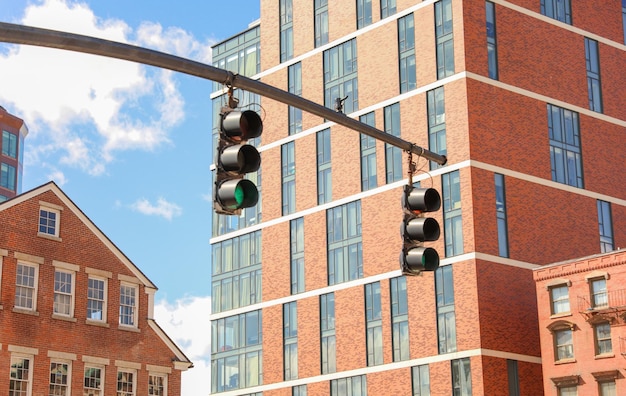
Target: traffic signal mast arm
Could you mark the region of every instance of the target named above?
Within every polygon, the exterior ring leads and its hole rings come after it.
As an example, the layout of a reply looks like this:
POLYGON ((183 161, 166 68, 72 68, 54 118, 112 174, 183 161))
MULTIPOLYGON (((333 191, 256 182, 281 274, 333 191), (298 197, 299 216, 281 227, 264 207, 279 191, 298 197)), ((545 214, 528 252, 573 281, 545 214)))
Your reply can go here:
POLYGON ((408 152, 416 154, 441 165, 446 164, 446 157, 427 150, 393 135, 386 133, 343 114, 301 97, 253 79, 205 64, 165 53, 123 43, 71 33, 0 22, 0 41, 4 42, 61 49, 115 58, 158 67, 195 76, 225 84, 229 87, 236 87, 289 105, 308 112, 402 149, 408 152))

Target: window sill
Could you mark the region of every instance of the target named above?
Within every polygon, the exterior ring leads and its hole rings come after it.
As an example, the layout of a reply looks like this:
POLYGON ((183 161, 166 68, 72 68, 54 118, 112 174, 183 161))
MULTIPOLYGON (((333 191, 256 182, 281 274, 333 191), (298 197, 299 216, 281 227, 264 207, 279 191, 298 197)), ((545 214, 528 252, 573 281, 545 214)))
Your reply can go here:
POLYGON ((109 324, 103 321, 101 321, 90 319, 86 319, 85 324, 90 325, 107 328, 111 327, 110 326, 109 324))
POLYGON ((140 333, 140 330, 136 327, 125 325, 118 325, 118 329, 121 330, 127 331, 140 333))
POLYGON ((595 355, 595 357, 593 357, 597 360, 600 359, 613 358, 615 357, 614 353, 604 353, 606 354, 595 355))
POLYGON ((76 318, 62 315, 56 314, 52 314, 51 318, 52 317, 54 319, 71 322, 76 322, 77 320, 76 318))
POLYGON ((60 242, 63 240, 61 238, 56 236, 39 232, 38 231, 37 236, 40 237, 60 242))
POLYGON ((564 359, 556 361, 555 360, 555 365, 565 364, 574 363, 576 362, 576 360, 575 358, 572 358, 568 359, 564 359))
POLYGON ((569 312, 564 313, 554 314, 550 316, 550 319, 554 319, 566 317, 572 316, 572 314, 573 313, 569 312))
POLYGON ((27 309, 16 307, 14 307, 12 311, 15 313, 20 313, 35 316, 39 316, 39 313, 40 312, 27 309))

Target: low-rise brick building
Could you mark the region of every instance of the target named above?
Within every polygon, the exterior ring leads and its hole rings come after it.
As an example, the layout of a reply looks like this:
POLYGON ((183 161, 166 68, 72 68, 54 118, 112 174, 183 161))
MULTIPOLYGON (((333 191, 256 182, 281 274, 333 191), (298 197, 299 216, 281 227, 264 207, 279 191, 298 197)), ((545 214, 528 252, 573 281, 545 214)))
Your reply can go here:
POLYGON ((129 395, 180 395, 182 371, 192 367, 192 363, 153 319, 154 297, 157 288, 70 199, 54 182, 50 182, 0 204, 0 395, 34 396, 49 395, 88 395, 98 396, 118 394, 129 395))
POLYGON ((545 395, 597 395, 606 396, 626 394, 625 371, 626 344, 626 250, 611 252, 558 263, 536 269, 533 274, 536 282, 545 395))

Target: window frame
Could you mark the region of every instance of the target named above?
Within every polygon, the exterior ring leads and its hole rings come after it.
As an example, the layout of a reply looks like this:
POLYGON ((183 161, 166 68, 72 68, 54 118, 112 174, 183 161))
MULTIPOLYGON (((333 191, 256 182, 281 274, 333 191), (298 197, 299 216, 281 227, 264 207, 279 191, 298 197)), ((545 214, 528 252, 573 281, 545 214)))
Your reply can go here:
MULTIPOLYGON (((366 191, 377 187, 377 180, 376 145, 377 139, 362 133, 360 133, 361 183, 361 191, 366 191)), ((368 125, 375 127, 375 112, 373 111, 359 116, 359 121, 368 125)))
POLYGON ((2 155, 13 159, 17 159, 18 151, 18 145, 19 139, 17 135, 9 131, 2 129, 2 155))
POLYGON ((88 276, 87 291, 87 321, 92 322, 99 322, 106 323, 108 319, 108 303, 108 278, 98 276, 90 275, 88 276), (93 289, 90 285, 90 281, 93 281, 102 282, 103 286, 102 291, 103 295, 103 299, 101 300, 89 296, 91 289, 93 289), (90 301, 96 301, 102 304, 101 314, 102 318, 98 319, 90 317, 90 311, 93 311, 90 307, 90 301))
POLYGON ((612 345, 612 331, 610 322, 599 322, 594 324, 593 323, 594 345, 595 356, 614 356, 614 353, 612 345), (600 328, 608 328, 608 333, 600 334, 600 328))
POLYGON ((62 395, 56 391, 65 389, 63 395, 68 396, 70 395, 72 384, 72 362, 67 360, 61 359, 51 359, 49 367, 49 390, 50 394, 57 395, 62 395), (60 365, 67 365, 67 370, 65 383, 58 384, 58 383, 52 381, 53 376, 52 367, 53 364, 60 365), (61 385, 61 387, 57 387, 57 385, 61 385))
POLYGON ((165 373, 149 371, 148 376, 148 395, 153 396, 168 396, 168 375, 165 373), (151 386, 156 384, 151 384, 152 378, 161 378, 162 382, 161 386, 163 387, 162 392, 153 393, 153 389, 151 386))
POLYGON ((118 323, 121 328, 138 328, 139 294, 139 285, 133 283, 121 281, 120 284, 120 290, 119 313, 119 319, 118 323), (134 290, 134 305, 123 304, 122 299, 123 294, 122 292, 122 288, 126 288, 134 290), (132 307, 132 320, 133 320, 132 324, 124 323, 123 318, 131 316, 122 312, 123 307, 132 307))
POLYGON ((600 276, 587 279, 589 287, 590 299, 590 304, 592 309, 603 309, 609 307, 609 301, 607 280, 605 276, 600 276), (604 287, 595 291, 595 286, 601 284, 603 283, 604 287), (598 297, 603 296, 602 299, 598 297), (603 302, 598 300, 605 300, 603 302))
MULTIPOLYGON (((16 268, 15 293, 14 308, 18 310, 36 313, 37 311, 38 288, 39 276, 39 264, 35 263, 18 260, 16 268), (33 268, 33 286, 25 286, 18 283, 19 269, 20 266, 26 267, 33 268), (18 289, 23 287, 33 291, 30 297, 32 302, 31 306, 23 306, 17 304, 18 294, 18 289)), ((29 275, 26 276, 30 277, 29 275)))
POLYGON ((571 302, 569 296, 569 285, 566 281, 566 283, 562 283, 548 286, 550 301, 550 308, 551 316, 567 315, 571 314, 571 302), (555 298, 555 291, 559 290, 564 288, 566 289, 566 298, 555 298), (567 305, 568 307, 567 311, 557 311, 556 304, 565 302, 563 301, 567 301, 567 305))
POLYGON ((62 207, 56 205, 50 204, 41 204, 39 208, 37 235, 43 237, 54 239, 60 239, 61 215, 62 207), (54 214, 54 219, 50 219, 50 215, 54 214), (49 214, 43 217, 43 213, 49 214), (52 229, 52 232, 49 230, 52 229), (52 225, 49 223, 53 223, 52 225))
POLYGON ((557 363, 567 363, 575 361, 574 342, 574 334, 573 325, 568 326, 560 326, 552 329, 554 344, 554 361, 557 363), (567 335, 567 340, 559 341, 559 335, 567 335))
POLYGON ((21 353, 12 353, 9 362, 9 388, 11 388, 11 382, 19 380, 20 384, 26 382, 27 386, 26 387, 26 396, 32 396, 33 379, 34 363, 34 357, 35 356, 21 353), (22 378, 18 378, 11 375, 12 367, 18 362, 13 362, 17 360, 28 361, 28 371, 27 376, 29 377, 25 380, 22 378))
MULTIPOLYGON (((137 370, 129 368, 121 367, 117 367, 116 384, 117 396, 137 396, 137 370), (127 389, 125 390, 120 390, 120 382, 121 378, 120 377, 124 374, 129 374, 132 376, 130 384, 133 387, 129 393, 127 389)), ((128 381, 124 381, 124 384, 128 385, 128 381)))
POLYGON ((431 392, 430 387, 430 375, 429 364, 424 364, 420 365, 411 367, 412 396, 430 396, 431 392))
POLYGON ((0 166, 0 187, 14 192, 16 191, 16 180, 17 168, 10 164, 1 161, 0 166))
POLYGON ((296 172, 295 145, 295 141, 291 141, 281 145, 281 186, 282 216, 288 215, 294 213, 296 210, 296 172))
POLYGON ((92 363, 85 363, 83 370, 83 394, 87 390, 91 392, 94 390, 99 392, 99 396, 105 396, 104 390, 105 386, 105 365, 90 364, 92 363), (89 369, 94 369, 99 370, 99 378, 90 377, 86 377, 87 373, 89 369), (94 380, 99 381, 99 388, 86 387, 86 380, 94 380))
POLYGON ((76 280, 76 271, 68 269, 56 267, 54 274, 54 281, 53 294, 54 298, 53 307, 53 315, 62 317, 73 318, 75 310, 75 300, 76 292, 75 294, 76 280), (69 286, 71 291, 68 293, 57 290, 57 274, 63 274, 68 275, 71 283, 69 286), (69 296, 69 312, 67 313, 61 312, 57 310, 57 295, 62 296, 69 296))

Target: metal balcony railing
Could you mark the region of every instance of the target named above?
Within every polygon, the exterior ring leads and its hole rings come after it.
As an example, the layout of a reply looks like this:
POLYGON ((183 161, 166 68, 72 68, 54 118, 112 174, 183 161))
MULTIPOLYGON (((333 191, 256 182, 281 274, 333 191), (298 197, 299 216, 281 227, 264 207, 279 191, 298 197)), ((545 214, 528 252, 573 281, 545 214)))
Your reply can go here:
POLYGON ((626 310, 626 289, 622 289, 620 290, 614 290, 595 294, 588 296, 578 296, 578 311, 581 313, 585 313, 593 311, 596 312, 606 310, 626 310))

